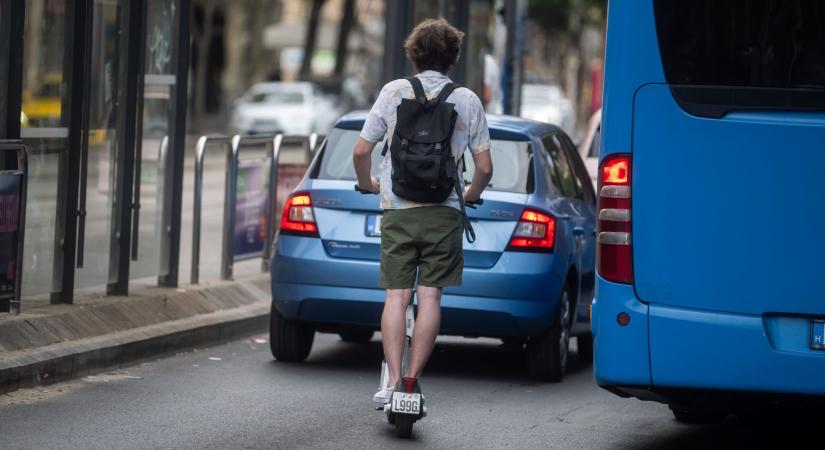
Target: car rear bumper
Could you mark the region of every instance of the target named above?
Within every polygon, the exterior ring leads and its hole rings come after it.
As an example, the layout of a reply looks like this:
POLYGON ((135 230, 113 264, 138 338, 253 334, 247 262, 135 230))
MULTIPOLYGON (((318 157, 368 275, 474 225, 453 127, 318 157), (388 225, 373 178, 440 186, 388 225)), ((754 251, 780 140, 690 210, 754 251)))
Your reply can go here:
MULTIPOLYGON (((442 334, 499 337, 527 337, 537 335, 549 328, 555 316, 564 274, 556 274, 551 256, 535 254, 511 254, 505 253, 493 269, 465 268, 462 287, 458 288, 446 288, 442 300, 442 334), (516 268, 523 269, 514 274, 516 268)), ((272 281, 273 305, 288 319, 330 324, 350 324, 379 327, 384 300, 384 290, 378 287, 379 261, 333 258, 327 255, 319 239, 282 236, 272 263, 272 281)))
MULTIPOLYGON (((537 304, 533 302, 516 301, 508 299, 479 298, 445 294, 442 298, 441 334, 467 336, 504 337, 526 337, 538 335, 549 327, 554 313, 552 303, 537 304)), ((273 306, 288 319, 323 324, 358 325, 379 328, 384 301, 384 290, 378 289, 351 288, 285 283, 273 283, 273 292, 277 293, 273 300, 273 306)))
POLYGON ((777 394, 825 395, 825 351, 808 349, 810 326, 809 318, 774 315, 747 315, 681 308, 639 302, 631 286, 617 285, 599 279, 593 314, 595 342, 595 372, 598 383, 603 386, 635 386, 625 390, 638 397, 638 391, 667 392, 682 390, 709 392, 757 392, 777 394), (629 312, 631 323, 624 327, 618 325, 616 318, 620 312, 629 312))

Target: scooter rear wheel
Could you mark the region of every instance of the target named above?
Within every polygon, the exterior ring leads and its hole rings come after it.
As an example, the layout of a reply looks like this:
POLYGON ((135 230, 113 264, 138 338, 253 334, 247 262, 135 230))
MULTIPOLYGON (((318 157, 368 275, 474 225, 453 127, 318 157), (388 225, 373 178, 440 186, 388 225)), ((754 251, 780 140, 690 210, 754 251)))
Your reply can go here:
POLYGON ((407 415, 398 415, 395 420, 395 425, 396 433, 399 438, 407 438, 411 437, 413 425, 415 421, 414 417, 407 415))

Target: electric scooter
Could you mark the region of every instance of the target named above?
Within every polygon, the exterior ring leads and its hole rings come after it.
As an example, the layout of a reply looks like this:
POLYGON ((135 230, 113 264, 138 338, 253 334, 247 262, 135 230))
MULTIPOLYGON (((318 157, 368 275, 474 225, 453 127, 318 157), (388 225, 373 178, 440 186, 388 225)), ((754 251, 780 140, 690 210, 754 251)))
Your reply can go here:
MULTIPOLYGON (((413 424, 427 415, 427 409, 424 405, 424 397, 421 392, 420 386, 415 378, 402 377, 396 386, 390 402, 377 407, 376 410, 383 411, 386 415, 388 423, 395 426, 397 436, 401 438, 409 438, 412 432, 413 424)), ((407 372, 409 364, 411 341, 414 328, 414 312, 413 305, 415 293, 414 289, 405 313, 405 337, 401 373, 407 372)), ((389 374, 387 362, 382 360, 379 390, 389 381, 389 374)))

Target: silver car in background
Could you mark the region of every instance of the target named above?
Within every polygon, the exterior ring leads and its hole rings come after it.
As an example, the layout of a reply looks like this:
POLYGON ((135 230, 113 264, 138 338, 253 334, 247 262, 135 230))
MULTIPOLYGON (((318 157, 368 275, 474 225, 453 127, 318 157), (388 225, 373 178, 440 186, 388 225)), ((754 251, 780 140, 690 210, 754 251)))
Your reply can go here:
POLYGON ((278 133, 293 134, 326 133, 339 114, 330 100, 312 82, 267 82, 253 85, 243 96, 236 101, 230 124, 231 132, 242 134, 259 134, 278 133))
POLYGON ((522 91, 520 117, 556 125, 562 129, 569 135, 575 135, 575 112, 572 103, 564 95, 560 87, 552 84, 543 84, 527 83, 522 85, 522 91))

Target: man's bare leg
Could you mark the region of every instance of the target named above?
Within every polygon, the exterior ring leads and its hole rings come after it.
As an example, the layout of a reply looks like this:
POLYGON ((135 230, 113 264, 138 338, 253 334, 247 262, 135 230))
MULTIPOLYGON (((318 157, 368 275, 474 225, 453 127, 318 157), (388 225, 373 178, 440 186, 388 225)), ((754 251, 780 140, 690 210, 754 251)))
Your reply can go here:
POLYGON ((431 354, 440 326, 440 303, 442 292, 441 288, 423 286, 419 285, 417 289, 418 299, 417 297, 418 306, 411 349, 410 365, 405 376, 419 378, 431 354))
POLYGON ((384 354, 388 367, 389 375, 388 386, 394 387, 401 377, 401 368, 406 327, 405 320, 405 311, 412 293, 412 289, 386 289, 385 303, 381 320, 381 326, 384 354))

